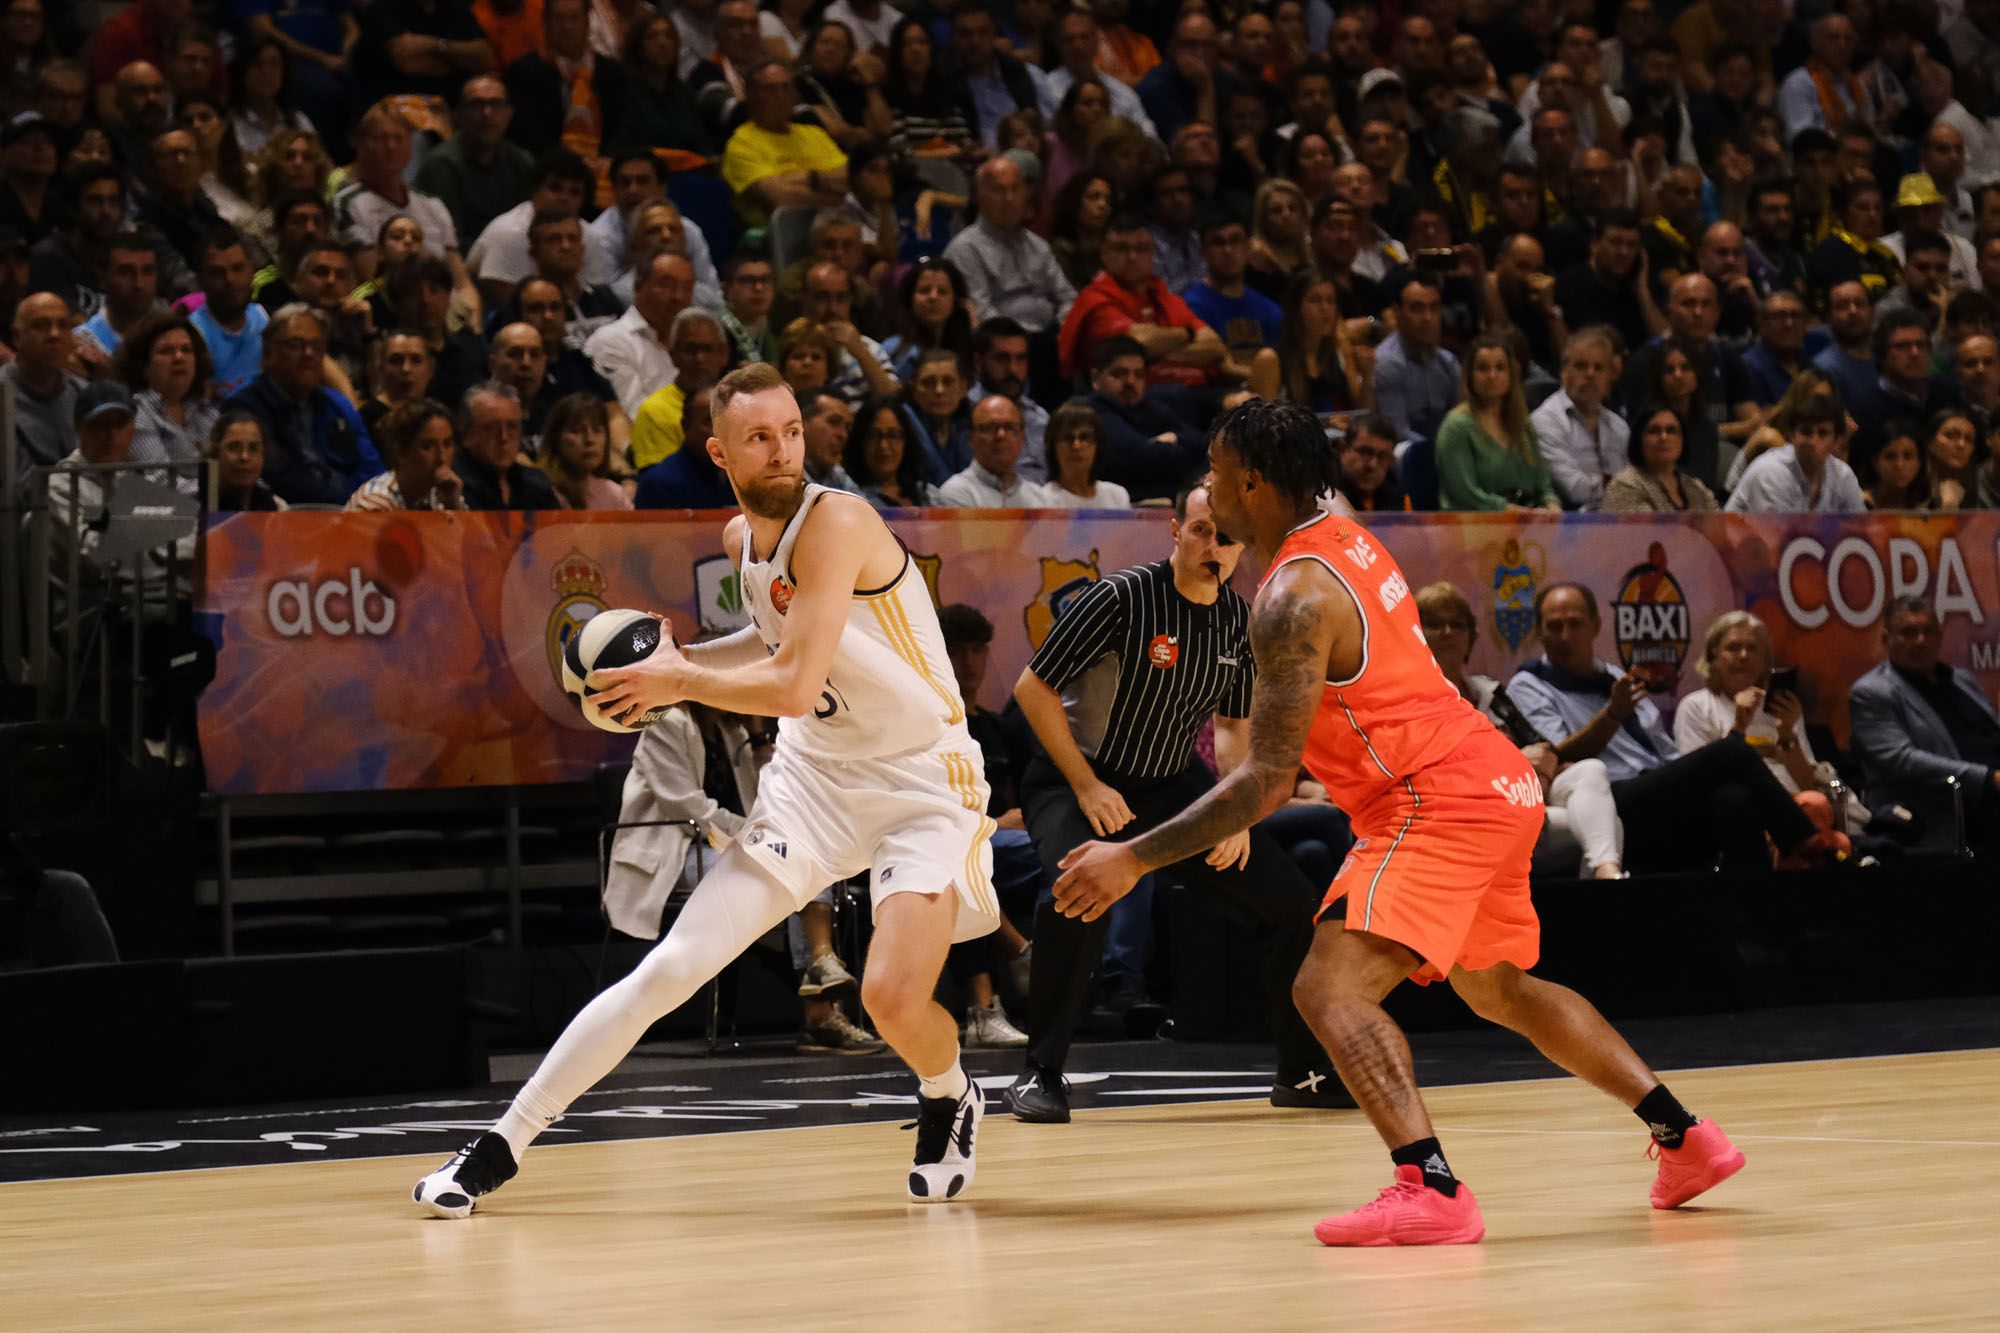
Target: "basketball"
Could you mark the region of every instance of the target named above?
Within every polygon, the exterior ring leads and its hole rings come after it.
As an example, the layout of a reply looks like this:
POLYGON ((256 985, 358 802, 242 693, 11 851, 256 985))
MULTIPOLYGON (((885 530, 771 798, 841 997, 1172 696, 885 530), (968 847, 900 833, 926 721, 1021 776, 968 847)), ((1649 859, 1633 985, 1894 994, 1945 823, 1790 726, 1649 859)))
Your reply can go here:
POLYGON ((565 692, 577 703, 586 720, 604 730, 619 733, 634 733, 657 719, 665 710, 655 709, 629 723, 602 711, 590 698, 597 692, 584 682, 593 671, 625 667, 647 659, 663 641, 672 642, 672 629, 664 620, 648 612, 626 609, 601 611, 582 624, 563 649, 562 682, 565 692))

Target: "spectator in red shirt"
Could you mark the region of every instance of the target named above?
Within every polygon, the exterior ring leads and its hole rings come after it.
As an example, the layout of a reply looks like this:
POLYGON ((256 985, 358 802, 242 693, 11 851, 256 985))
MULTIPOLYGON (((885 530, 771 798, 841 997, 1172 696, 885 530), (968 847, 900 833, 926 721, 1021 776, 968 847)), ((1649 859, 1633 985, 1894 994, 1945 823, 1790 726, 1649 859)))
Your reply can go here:
POLYGON ((1147 221, 1136 214, 1123 214, 1108 224, 1101 247, 1102 271, 1080 291, 1060 330, 1058 345, 1062 374, 1074 378, 1090 368, 1096 344, 1111 336, 1128 336, 1146 350, 1148 383, 1205 386, 1213 376, 1242 380, 1248 372, 1230 361, 1221 338, 1191 312, 1154 271, 1154 241, 1147 221))

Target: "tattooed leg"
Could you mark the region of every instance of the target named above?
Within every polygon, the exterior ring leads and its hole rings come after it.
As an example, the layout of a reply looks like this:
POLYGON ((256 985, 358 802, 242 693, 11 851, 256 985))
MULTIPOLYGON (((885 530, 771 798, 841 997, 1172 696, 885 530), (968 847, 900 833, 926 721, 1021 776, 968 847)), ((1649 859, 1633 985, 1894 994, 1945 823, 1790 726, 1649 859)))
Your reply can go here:
POLYGON ((1294 985, 1295 1004, 1333 1059, 1341 1078, 1390 1148, 1434 1136, 1417 1087, 1408 1042, 1379 1002, 1420 963, 1406 947, 1376 935, 1346 930, 1340 921, 1328 921, 1318 926, 1312 949, 1294 985))

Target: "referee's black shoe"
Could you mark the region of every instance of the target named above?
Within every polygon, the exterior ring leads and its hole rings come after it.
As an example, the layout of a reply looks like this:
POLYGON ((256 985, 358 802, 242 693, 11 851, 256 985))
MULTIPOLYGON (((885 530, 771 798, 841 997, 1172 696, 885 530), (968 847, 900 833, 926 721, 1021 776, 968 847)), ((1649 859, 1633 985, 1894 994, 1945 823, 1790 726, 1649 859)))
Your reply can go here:
POLYGON ((1352 1109, 1358 1107, 1356 1102, 1336 1073, 1330 1069, 1310 1069, 1292 1074, 1282 1074, 1274 1081, 1269 1098, 1272 1107, 1320 1109, 1352 1109))
POLYGON ((1071 1118, 1067 1081, 1058 1073, 1044 1068, 1028 1059, 1021 1074, 1007 1090, 1005 1098, 1010 1111, 1019 1120, 1030 1123, 1068 1123, 1071 1118))

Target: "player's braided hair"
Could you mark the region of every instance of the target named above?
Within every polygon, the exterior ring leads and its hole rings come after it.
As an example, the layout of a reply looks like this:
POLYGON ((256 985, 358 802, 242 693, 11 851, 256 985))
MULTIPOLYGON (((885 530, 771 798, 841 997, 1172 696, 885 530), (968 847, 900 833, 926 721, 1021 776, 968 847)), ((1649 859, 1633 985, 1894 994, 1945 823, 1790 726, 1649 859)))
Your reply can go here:
POLYGON ((1338 458, 1317 415, 1305 407, 1286 400, 1254 399, 1226 412, 1214 425, 1210 439, 1225 444, 1237 454, 1246 470, 1252 470, 1302 508, 1334 489, 1340 478, 1338 458))

